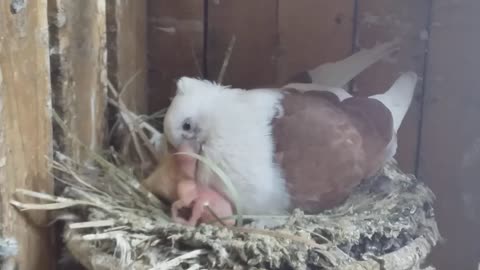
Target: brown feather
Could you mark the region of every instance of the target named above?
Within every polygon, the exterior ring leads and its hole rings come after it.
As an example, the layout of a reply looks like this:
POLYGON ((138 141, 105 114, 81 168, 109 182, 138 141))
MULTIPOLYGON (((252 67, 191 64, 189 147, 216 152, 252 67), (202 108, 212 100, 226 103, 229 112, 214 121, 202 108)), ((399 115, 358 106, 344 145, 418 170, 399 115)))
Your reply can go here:
POLYGON ((385 150, 393 135, 393 121, 390 111, 381 103, 376 100, 355 97, 347 99, 342 102, 333 94, 328 92, 312 91, 302 93, 293 89, 283 90, 286 94, 282 102, 283 114, 273 120, 272 125, 276 151, 275 155, 285 175, 288 189, 291 196, 293 208, 299 208, 312 213, 333 207, 345 199, 352 190, 356 186, 365 178, 373 174, 382 166, 385 159, 385 150))

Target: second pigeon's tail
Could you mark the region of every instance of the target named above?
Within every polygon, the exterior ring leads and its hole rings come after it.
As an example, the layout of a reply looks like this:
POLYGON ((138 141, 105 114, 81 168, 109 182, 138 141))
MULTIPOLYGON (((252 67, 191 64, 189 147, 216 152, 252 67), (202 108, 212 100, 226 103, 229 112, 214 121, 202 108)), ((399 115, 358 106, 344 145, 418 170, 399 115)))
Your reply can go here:
POLYGON ((300 83, 313 84, 336 88, 343 88, 353 79, 369 67, 382 59, 387 57, 398 49, 399 40, 393 40, 393 41, 380 44, 370 49, 363 49, 342 60, 335 62, 322 64, 310 70, 299 73, 289 80, 288 83, 300 83))
POLYGON ((369 97, 378 100, 381 102, 391 111, 393 118, 394 131, 397 132, 411 104, 415 90, 416 85, 418 80, 418 76, 413 72, 408 72, 401 75, 393 84, 389 90, 384 93, 371 96, 369 97))

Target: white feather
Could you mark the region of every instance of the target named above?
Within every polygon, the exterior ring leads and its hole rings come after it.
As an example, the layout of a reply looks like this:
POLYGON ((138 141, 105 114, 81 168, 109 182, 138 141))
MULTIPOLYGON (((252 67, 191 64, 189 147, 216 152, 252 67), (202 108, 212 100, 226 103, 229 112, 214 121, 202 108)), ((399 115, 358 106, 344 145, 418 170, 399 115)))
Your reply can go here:
POLYGON ((391 112, 393 117, 394 130, 396 134, 411 104, 413 97, 416 85, 418 79, 417 75, 413 72, 408 72, 401 75, 393 84, 389 90, 384 93, 371 96, 369 97, 378 100, 384 104, 391 112))
POLYGON ((290 83, 282 87, 284 88, 294 88, 303 92, 312 90, 321 91, 327 91, 336 95, 341 101, 352 96, 343 88, 353 79, 372 65, 388 56, 396 50, 399 42, 398 40, 393 40, 393 41, 380 44, 370 49, 363 49, 344 59, 336 62, 323 64, 315 68, 308 71, 309 74, 312 79, 313 83, 290 83))
MULTIPOLYGON (((397 133, 400 126, 411 104, 415 90, 416 85, 419 77, 413 72, 406 72, 399 77, 385 93, 370 96, 370 98, 378 100, 384 104, 392 113, 395 133, 397 133)), ((309 91, 327 91, 334 94, 342 101, 347 98, 353 97, 347 91, 341 88, 332 87, 321 85, 314 83, 309 84, 299 83, 290 83, 282 88, 294 88, 302 92, 309 91)))
POLYGON ((393 41, 380 44, 370 49, 363 49, 344 59, 336 62, 323 64, 309 71, 308 72, 312 79, 313 83, 326 86, 338 88, 343 88, 354 78, 363 71, 372 65, 388 56, 398 49, 399 40, 393 40, 393 41))
MULTIPOLYGON (((176 135, 175 123, 180 119, 193 113, 205 132, 202 153, 205 157, 214 161, 230 177, 240 196, 240 203, 242 214, 283 214, 289 209, 289 199, 284 178, 281 174, 280 168, 273 162, 274 148, 271 132, 271 120, 278 112, 277 108, 282 97, 281 92, 265 89, 257 89, 253 91, 247 91, 240 89, 232 89, 204 81, 192 79, 185 80, 181 79, 179 95, 175 96, 165 119, 165 129, 167 137, 175 139, 176 135)), ((216 178, 210 170, 203 164, 199 164, 197 176, 199 181, 208 182, 216 178)))

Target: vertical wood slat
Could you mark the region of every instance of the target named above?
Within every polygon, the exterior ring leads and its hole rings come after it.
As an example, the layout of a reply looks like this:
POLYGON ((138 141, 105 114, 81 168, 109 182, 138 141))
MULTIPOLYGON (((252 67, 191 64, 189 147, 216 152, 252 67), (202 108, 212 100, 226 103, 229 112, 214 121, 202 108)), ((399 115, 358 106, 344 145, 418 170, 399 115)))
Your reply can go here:
POLYGON ((295 73, 308 69, 329 61, 335 61, 347 56, 351 53, 353 26, 353 16, 354 2, 350 0, 334 1, 336 2, 307 0, 297 1, 278 0, 260 1, 220 1, 210 0, 208 8, 208 27, 207 54, 209 79, 217 80, 230 40, 235 35, 236 39, 225 78, 224 83, 232 85, 236 87, 249 88, 282 83, 295 73))
MULTIPOLYGON (((105 126, 105 119, 107 80, 106 17, 106 7, 105 0, 93 1, 59 0, 49 0, 49 8, 52 31, 51 41, 55 48, 52 55, 52 80, 54 96, 54 106, 66 122, 73 135, 92 150, 97 151, 102 146, 105 126)), ((63 144, 65 152, 79 162, 89 159, 85 151, 74 141, 63 136, 63 144)))
POLYGON ((399 145, 396 157, 401 168, 408 173, 414 173, 417 160, 417 149, 419 129, 419 122, 421 118, 421 114, 423 75, 428 34, 427 30, 430 8, 430 0, 360 0, 358 1, 355 44, 356 49, 363 48, 369 48, 380 42, 389 41, 399 37, 401 42, 399 51, 392 59, 378 63, 362 73, 354 82, 353 87, 354 93, 360 95, 368 95, 381 93, 387 90, 402 72, 412 71, 416 72, 420 79, 417 85, 416 95, 399 131, 399 145))
POLYGON ((203 73, 203 46, 204 24, 203 16, 204 14, 204 1, 198 0, 149 0, 148 5, 148 48, 149 70, 148 74, 149 82, 149 100, 148 107, 151 112, 165 108, 169 103, 169 98, 174 95, 175 87, 175 80, 182 76, 190 76, 201 77, 203 73))
POLYGON ((26 218, 12 207, 9 202, 14 191, 19 188, 29 189, 42 192, 53 192, 53 182, 49 174, 49 166, 46 157, 51 156, 52 142, 51 117, 50 67, 49 60, 47 5, 47 0, 30 1, 24 5, 11 5, 11 1, 1 1, 0 6, 0 184, 2 231, 3 236, 14 237, 18 240, 20 252, 16 259, 19 264, 19 270, 29 270, 33 269, 44 270, 54 269, 53 240, 49 230, 36 227, 32 224, 46 224, 47 218, 45 213, 33 213, 26 218))
POLYGON ((350 55, 352 51, 354 6, 354 1, 350 0, 323 1, 313 0, 299 0, 295 1, 287 0, 279 0, 278 17, 278 23, 280 47, 280 55, 277 67, 277 83, 283 83, 297 73, 317 66, 324 63, 338 61, 350 55))
POLYGON ((146 54, 147 40, 147 27, 146 23, 147 19, 147 0, 116 0, 107 2, 108 60, 108 68, 109 78, 118 91, 122 91, 122 99, 130 110, 141 113, 146 113, 146 101, 147 97, 146 88, 147 64, 146 54))
POLYGON ((480 8, 480 1, 474 0, 455 1, 441 0, 434 0, 433 3, 425 98, 424 113, 421 141, 419 174, 433 190, 437 197, 436 214, 440 231, 445 240, 434 252, 432 258, 438 270, 460 269, 471 270, 478 268, 480 251, 479 237, 480 219, 480 120, 480 79, 479 75, 480 65, 480 37, 479 33, 480 19, 478 15, 480 8))
POLYGON ((207 68, 208 72, 208 79, 216 81, 220 72, 225 57, 225 53, 233 36, 237 37, 233 48, 228 67, 223 82, 224 84, 247 88, 254 87, 264 84, 270 84, 276 80, 276 66, 278 42, 277 31, 277 0, 262 0, 224 1, 208 0, 207 68))

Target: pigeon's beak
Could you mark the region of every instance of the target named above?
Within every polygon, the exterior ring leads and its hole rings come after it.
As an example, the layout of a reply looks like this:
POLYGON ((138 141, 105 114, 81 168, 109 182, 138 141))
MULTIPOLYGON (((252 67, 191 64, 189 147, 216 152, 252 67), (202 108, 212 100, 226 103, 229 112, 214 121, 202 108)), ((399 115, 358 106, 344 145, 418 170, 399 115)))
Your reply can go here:
POLYGON ((196 140, 185 140, 176 147, 169 143, 168 144, 168 149, 170 153, 183 152, 187 152, 191 153, 200 154, 201 148, 201 144, 196 140))

